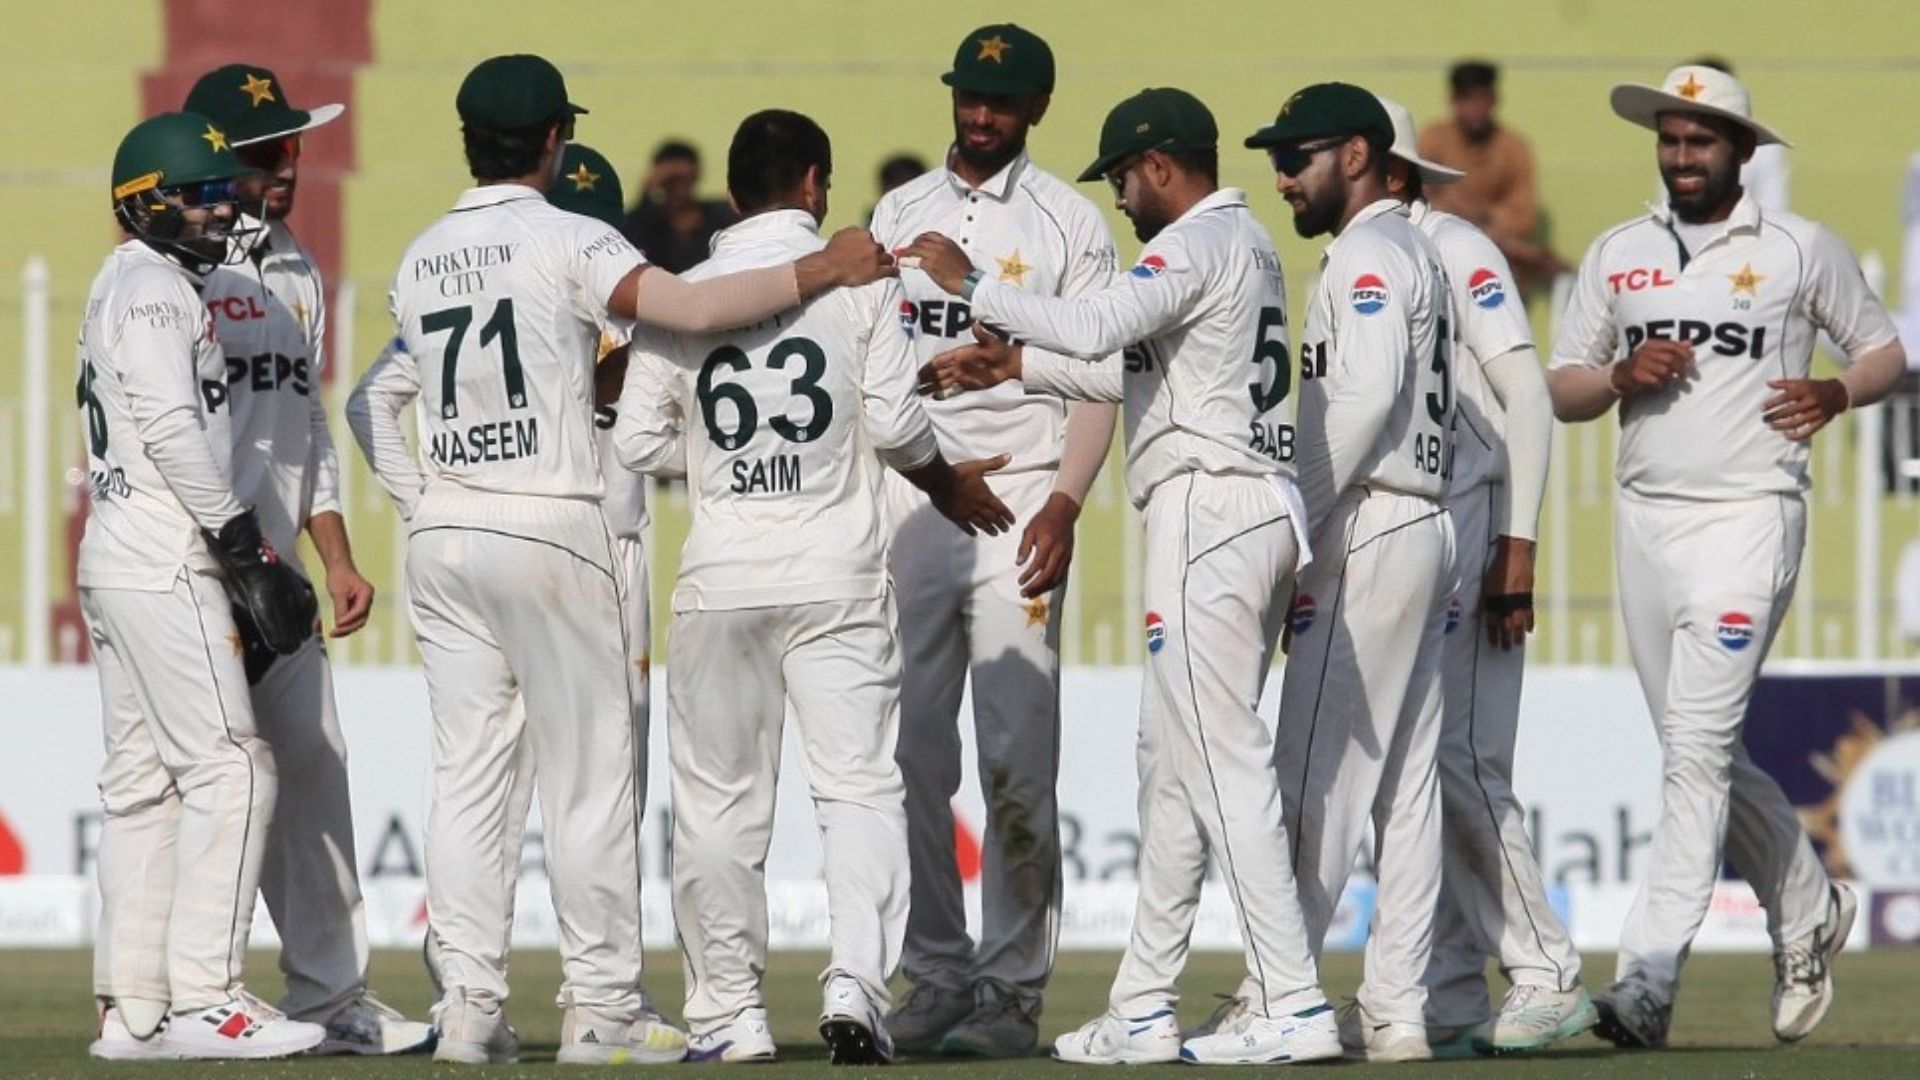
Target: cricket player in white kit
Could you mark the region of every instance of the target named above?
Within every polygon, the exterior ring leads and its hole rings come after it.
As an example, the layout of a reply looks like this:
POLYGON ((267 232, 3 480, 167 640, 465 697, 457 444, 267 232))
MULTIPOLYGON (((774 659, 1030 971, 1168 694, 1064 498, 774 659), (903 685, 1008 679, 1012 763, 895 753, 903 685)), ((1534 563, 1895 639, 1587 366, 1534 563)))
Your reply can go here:
POLYGON ((436 731, 427 842, 429 910, 446 989, 434 1013, 441 1031, 436 1058, 469 1064, 514 1060, 518 1044, 502 1013, 512 893, 503 842, 521 741, 530 740, 563 955, 561 1062, 606 1065, 678 1060, 685 1041, 645 1008, 640 993, 639 822, 630 653, 622 628, 628 588, 601 505, 600 461, 593 430, 592 372, 601 325, 609 314, 702 331, 764 317, 836 284, 865 282, 890 271, 889 259, 856 229, 807 262, 690 284, 648 267, 617 231, 546 202, 576 113, 559 72, 542 58, 518 54, 486 60, 467 75, 457 99, 476 187, 409 246, 392 289, 397 344, 357 387, 348 416, 376 474, 409 520, 408 585, 412 619, 424 659, 436 731), (418 397, 421 460, 408 453, 399 413, 418 397))
MULTIPOLYGON (((188 94, 185 108, 211 117, 226 131, 243 163, 261 170, 263 219, 232 266, 210 275, 202 294, 225 352, 234 441, 233 467, 235 496, 255 509, 267 538, 298 571, 298 535, 308 532, 324 564, 335 624, 332 636, 342 637, 364 626, 375 592, 354 566, 338 496, 338 463, 321 394, 327 309, 319 271, 286 224, 294 203, 302 132, 338 117, 341 105, 295 110, 274 72, 256 65, 230 64, 203 75, 188 94)), ((260 885, 281 940, 280 962, 288 987, 280 1006, 291 1016, 324 1024, 329 1032, 321 1052, 375 1054, 421 1049, 433 1035, 429 1025, 406 1020, 367 991, 368 945, 357 869, 344 738, 339 727, 324 644, 317 632, 292 656, 278 657, 263 647, 250 648, 246 656, 256 723, 279 763, 279 789, 260 885)))
MULTIPOLYGON (((1433 209, 1423 198, 1425 186, 1452 183, 1464 174, 1420 158, 1412 115, 1399 103, 1380 98, 1395 130, 1387 185, 1440 253, 1454 300, 1460 345, 1452 371, 1456 393, 1454 454, 1444 470, 1449 486, 1445 502, 1456 535, 1456 556, 1440 591, 1444 632, 1440 700, 1420 699, 1442 709, 1439 768, 1444 816, 1443 876, 1427 978, 1427 1029, 1435 1055, 1532 1051, 1591 1028, 1596 1013, 1580 980, 1580 958, 1549 902, 1512 781, 1526 634, 1531 630, 1534 550, 1551 446, 1552 408, 1527 319, 1506 259, 1486 234, 1462 218, 1433 209), (1513 985, 1496 1017, 1488 999, 1484 965, 1491 953, 1513 985)), ((1375 936, 1368 948, 1391 947, 1375 936)))
POLYGON ((1610 101, 1617 115, 1658 132, 1657 153, 1668 202, 1603 234, 1588 250, 1554 350, 1548 384, 1561 420, 1595 420, 1620 401, 1615 553, 1626 635, 1663 750, 1662 814, 1653 834, 1648 871, 1622 934, 1617 982, 1599 999, 1599 1035, 1625 1047, 1664 1045, 1683 962, 1705 915, 1724 855, 1751 884, 1766 910, 1775 948, 1774 1032, 1784 1042, 1804 1037, 1822 1020, 1833 998, 1831 964, 1850 932, 1858 902, 1850 886, 1829 880, 1784 793, 1749 759, 1741 738, 1745 713, 1756 678, 1793 593, 1806 532, 1807 440, 1842 410, 1880 400, 1904 373, 1904 355, 1892 325, 1845 245, 1828 230, 1793 214, 1764 211, 1740 187, 1740 168, 1757 145, 1786 142, 1752 117, 1748 91, 1733 77, 1706 67, 1684 65, 1657 86, 1616 85, 1610 101), (1819 330, 1825 330, 1852 361, 1838 379, 1810 380, 1810 355, 1819 330))
POLYGON ((1313 1060, 1341 1054, 1335 1018, 1318 983, 1291 871, 1271 735, 1256 711, 1297 565, 1307 554, 1304 507, 1292 479, 1291 377, 1284 279, 1270 237, 1251 214, 1242 191, 1217 187, 1217 126, 1204 105, 1184 91, 1152 88, 1118 104, 1103 124, 1098 158, 1079 179, 1106 178, 1146 246, 1137 265, 1108 288, 1076 299, 1038 297, 1000 284, 946 237, 924 235, 906 250, 942 288, 967 297, 979 317, 1030 344, 1018 350, 981 333, 981 343, 941 357, 924 376, 938 389, 974 389, 1017 377, 1028 391, 1126 402, 1128 493, 1146 516, 1147 681, 1140 718, 1140 889, 1132 936, 1104 1015, 1055 1042, 1054 1056, 1075 1062, 1240 1064, 1313 1060), (1238 915, 1247 958, 1246 1008, 1212 1032, 1183 1041, 1174 1013, 1187 936, 1210 854, 1217 859, 1238 915))
POLYGON ((1392 123, 1372 93, 1346 83, 1322 83, 1301 89, 1283 105, 1275 122, 1244 140, 1249 147, 1267 149, 1300 236, 1334 235, 1324 254, 1300 353, 1298 477, 1313 521, 1314 563, 1303 572, 1290 618, 1291 642, 1274 745, 1309 940, 1317 955, 1371 825, 1379 884, 1374 931, 1356 1008, 1341 1026, 1348 1052, 1374 1061, 1428 1058, 1423 985, 1440 885, 1441 807, 1436 761, 1440 723, 1438 670, 1444 617, 1438 591, 1453 558, 1453 528, 1443 506, 1455 408, 1453 356, 1458 326, 1440 254, 1385 187, 1392 123))
POLYGON ((99 780, 104 815, 98 861, 102 907, 95 949, 94 990, 101 1013, 100 1036, 89 1049, 98 1058, 275 1057, 310 1050, 327 1037, 323 1026, 289 1020, 244 990, 241 980, 266 834, 275 799, 274 755, 255 727, 238 631, 207 536, 251 529, 262 571, 293 574, 272 559, 253 514, 233 492, 227 365, 199 289, 229 254, 245 168, 234 156, 224 131, 202 115, 173 112, 138 124, 121 142, 112 169, 114 212, 129 237, 112 252, 92 284, 79 340, 76 396, 87 444, 90 512, 78 553, 77 578, 100 684, 106 753, 99 780))
MULTIPOLYGON (((1117 408, 1109 402, 1064 402, 1007 388, 927 404, 943 449, 954 460, 1011 455, 994 486, 1026 527, 1018 533, 968 536, 953 529, 900 477, 886 483, 896 518, 890 558, 899 607, 905 671, 898 756, 906 783, 913 894, 903 965, 914 990, 887 1021, 902 1051, 997 1057, 1031 1054, 1058 934, 1062 867, 1055 791, 1059 762, 1059 635, 1075 522, 1111 443, 1117 408), (957 715, 969 685, 985 818, 980 877, 982 924, 978 947, 967 931, 951 804, 962 780, 957 715)), ((1075 297, 1107 286, 1114 273, 1113 239, 1095 205, 1028 158, 1027 129, 1044 117, 1054 85, 1054 58, 1044 39, 1021 27, 998 23, 965 36, 943 81, 952 88, 954 139, 945 164, 884 195, 873 215, 872 229, 883 246, 900 247, 928 230, 951 236, 999 281, 1038 295, 1075 297)), ((920 361, 972 340, 969 302, 949 296, 916 270, 901 273, 920 361)))
MULTIPOLYGON (((659 402, 653 383, 674 385, 676 410, 627 407, 615 427, 615 451, 630 467, 685 472, 694 512, 673 597, 670 758, 674 813, 674 909, 688 969, 686 1014, 695 1060, 764 1061, 774 1056, 760 979, 767 963, 765 878, 787 702, 793 703, 823 843, 831 939, 820 1028, 836 1064, 885 1064, 893 1048, 882 1021, 905 930, 909 892, 904 788, 894 752, 899 720, 900 663, 886 563, 886 519, 879 492, 883 466, 902 472, 962 528, 1001 532, 1014 520, 980 477, 1006 458, 949 466, 915 392, 916 363, 898 285, 886 282, 833 295, 724 335, 637 336, 622 398, 659 402)), ((818 250, 832 167, 829 139, 812 119, 772 109, 744 119, 729 150, 728 191, 745 220, 715 236, 712 258, 689 271, 689 280, 785 262, 818 250)))

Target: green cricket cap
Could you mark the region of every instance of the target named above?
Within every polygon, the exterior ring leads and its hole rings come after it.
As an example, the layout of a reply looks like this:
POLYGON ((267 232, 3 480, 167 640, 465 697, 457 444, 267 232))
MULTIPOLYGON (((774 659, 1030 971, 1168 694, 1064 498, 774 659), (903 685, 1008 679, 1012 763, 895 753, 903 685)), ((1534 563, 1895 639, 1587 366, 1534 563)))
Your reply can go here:
POLYGON ((987 94, 1028 97, 1052 93, 1055 81, 1055 63, 1050 47, 1037 35, 1014 24, 1008 23, 984 26, 969 34, 956 50, 952 70, 941 77, 943 83, 955 89, 987 94))
POLYGON ((1294 93, 1281 107, 1274 123, 1260 129, 1245 139, 1244 145, 1250 148, 1270 148, 1321 137, 1361 135, 1377 147, 1390 147, 1394 139, 1392 120, 1373 93, 1351 84, 1328 82, 1308 86, 1294 93))
POLYGON ((589 111, 570 102, 562 73, 543 57, 527 54, 497 56, 481 62, 465 77, 456 97, 456 107, 462 122, 498 130, 522 130, 534 128, 556 118, 589 111))
POLYGON ((1101 130, 1097 158, 1077 176, 1082 182, 1100 179, 1111 168, 1130 155, 1150 150, 1204 151, 1218 148, 1218 129, 1214 116, 1202 102, 1184 90, 1163 87, 1145 89, 1119 103, 1108 113, 1101 130))
POLYGON ((282 83, 270 69, 251 64, 230 64, 204 74, 191 88, 182 109, 207 116, 225 131, 235 147, 298 133, 325 124, 343 114, 343 104, 324 104, 308 111, 293 107, 282 83))
POLYGON ((620 180, 611 163, 600 153, 584 145, 568 143, 562 157, 559 177, 548 193, 548 199, 556 207, 601 221, 617 229, 624 223, 625 209, 620 180))

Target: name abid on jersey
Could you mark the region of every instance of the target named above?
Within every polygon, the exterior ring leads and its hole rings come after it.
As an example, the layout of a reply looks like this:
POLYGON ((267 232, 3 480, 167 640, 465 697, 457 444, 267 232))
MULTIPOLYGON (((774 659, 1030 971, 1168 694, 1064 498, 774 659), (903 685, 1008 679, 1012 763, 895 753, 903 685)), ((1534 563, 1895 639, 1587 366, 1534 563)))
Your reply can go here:
POLYGON ((1618 477, 1625 489, 1641 495, 1709 499, 1740 498, 1805 489, 1808 446, 1771 429, 1762 418, 1764 402, 1775 395, 1769 380, 1808 378, 1816 335, 1824 328, 1850 357, 1892 341, 1897 334, 1843 242, 1822 226, 1792 214, 1763 211, 1746 195, 1718 227, 1687 227, 1664 204, 1598 237, 1586 255, 1554 349, 1552 366, 1606 366, 1655 338, 1690 345, 1696 366, 1680 390, 1622 401, 1618 477), (1689 250, 1682 233, 1693 237, 1698 250, 1689 250))
MULTIPOLYGON (((1382 199, 1362 209, 1325 251, 1319 284, 1309 304, 1307 329, 1300 356, 1302 425, 1322 426, 1331 387, 1343 380, 1357 380, 1365 392, 1393 395, 1395 402, 1383 429, 1365 456, 1356 482, 1437 500, 1445 495, 1452 467, 1457 324, 1442 258, 1431 240, 1412 223, 1407 209, 1396 200, 1382 199)), ((1318 497, 1339 498, 1340 492, 1322 493, 1318 497)))
POLYGON ((600 222, 552 207, 538 191, 515 183, 469 188, 453 209, 414 240, 402 259, 391 292, 399 344, 418 364, 421 388, 418 413, 428 482, 450 482, 479 491, 597 499, 604 490, 593 422, 593 367, 607 303, 616 285, 644 259, 617 231, 600 222))

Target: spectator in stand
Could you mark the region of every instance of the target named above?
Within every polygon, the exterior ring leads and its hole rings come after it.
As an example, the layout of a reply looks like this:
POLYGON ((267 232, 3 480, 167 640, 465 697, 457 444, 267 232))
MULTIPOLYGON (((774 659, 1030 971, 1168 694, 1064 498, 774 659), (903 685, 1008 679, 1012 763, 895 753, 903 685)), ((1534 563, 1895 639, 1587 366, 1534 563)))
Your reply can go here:
POLYGON ((709 258, 712 235, 740 220, 725 200, 703 200, 696 197, 701 175, 701 158, 696 148, 682 140, 667 140, 655 150, 650 170, 641 186, 640 199, 628 213, 622 232, 652 263, 676 275, 709 258))
POLYGON ((928 167, 924 160, 915 154, 902 152, 889 157, 881 164, 878 174, 879 193, 883 196, 894 189, 925 173, 928 167))
POLYGON ((1423 158, 1466 173, 1463 181, 1429 191, 1433 207, 1464 218, 1481 228, 1508 258, 1521 288, 1529 292, 1548 283, 1569 267, 1545 245, 1535 183, 1533 154, 1528 140, 1496 120, 1499 68, 1487 61, 1465 60, 1455 64, 1449 72, 1451 119, 1434 122, 1419 134, 1418 153, 1423 158))

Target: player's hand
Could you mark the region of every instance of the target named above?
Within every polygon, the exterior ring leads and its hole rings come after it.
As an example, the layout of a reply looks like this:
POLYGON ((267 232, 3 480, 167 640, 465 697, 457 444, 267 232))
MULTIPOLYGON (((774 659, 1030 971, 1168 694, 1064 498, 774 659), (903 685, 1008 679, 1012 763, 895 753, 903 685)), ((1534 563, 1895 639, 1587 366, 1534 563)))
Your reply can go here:
POLYGON ((1694 357, 1691 347, 1680 342, 1663 339, 1650 339, 1638 347, 1624 360, 1612 366, 1609 375, 1613 390, 1623 399, 1668 390, 1688 377, 1694 368, 1694 357))
POLYGON ((368 621, 376 590, 357 570, 351 561, 326 567, 326 586, 333 606, 334 626, 328 636, 334 638, 345 637, 364 627, 368 621))
POLYGON ((1015 523, 1014 515, 988 486, 984 476, 1005 466, 1010 460, 1010 455, 1001 454, 992 458, 960 462, 952 465, 950 482, 927 494, 937 510, 970 536, 982 531, 990 535, 997 535, 1010 529, 1015 523))
POLYGON ((939 288, 951 295, 961 294, 965 277, 975 269, 971 260, 954 241, 936 231, 920 234, 908 247, 896 250, 894 254, 906 268, 918 268, 929 276, 939 288))
POLYGON ((1064 583, 1071 562, 1075 540, 1075 527, 1082 508, 1068 495, 1055 490, 1027 525, 1022 535, 1016 561, 1022 568, 1019 581, 1022 596, 1029 599, 1049 592, 1064 583))
POLYGON ((919 370, 919 393, 944 399, 965 391, 983 390, 1022 377, 1022 348, 1004 339, 980 322, 971 324, 976 343, 960 346, 937 355, 919 370))
POLYGON ((1535 626, 1532 598, 1534 583, 1535 542, 1509 536, 1499 536, 1495 542, 1494 554, 1483 580, 1480 614, 1489 642, 1505 650, 1523 647, 1526 636, 1535 626))
POLYGON ((848 227, 835 232, 819 255, 827 262, 833 283, 844 286, 858 286, 898 274, 893 259, 874 239, 868 230, 858 227, 848 227))
POLYGON ((1768 381, 1768 387, 1780 392, 1763 403, 1763 417, 1772 428, 1794 441, 1805 441, 1827 425, 1835 416, 1849 408, 1848 392, 1838 380, 1781 379, 1768 381))

